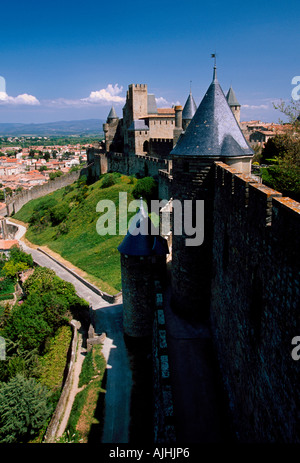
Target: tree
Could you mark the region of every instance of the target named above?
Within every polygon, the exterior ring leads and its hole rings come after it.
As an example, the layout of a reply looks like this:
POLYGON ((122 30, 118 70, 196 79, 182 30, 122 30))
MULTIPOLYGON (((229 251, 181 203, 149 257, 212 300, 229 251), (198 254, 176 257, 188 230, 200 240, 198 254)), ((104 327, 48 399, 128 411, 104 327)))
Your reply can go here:
POLYGON ((45 161, 48 162, 50 158, 50 153, 47 151, 46 151, 43 156, 43 159, 47 160, 45 161))
POLYGON ((4 329, 5 331, 5 337, 15 342, 19 343, 23 350, 28 350, 37 349, 42 353, 45 342, 48 336, 52 335, 54 331, 51 326, 47 323, 41 299, 42 298, 35 294, 28 297, 26 301, 20 306, 16 304, 13 308, 9 319, 4 329))
POLYGON ((299 118, 300 108, 300 103, 292 101, 289 105, 283 102, 274 107, 282 112, 289 119, 289 124, 285 125, 285 130, 283 134, 278 134, 267 142, 262 152, 262 160, 271 164, 266 168, 262 168, 262 179, 265 184, 281 192, 284 196, 288 196, 297 201, 300 201, 300 122, 299 118))
POLYGON ((9 261, 5 263, 2 270, 5 276, 11 278, 15 278, 19 272, 21 272, 28 269, 29 267, 27 263, 21 262, 19 262, 9 261))
POLYGON ((136 184, 133 189, 132 193, 134 198, 138 199, 141 197, 149 204, 152 199, 156 199, 158 194, 158 186, 156 181, 151 177, 145 177, 143 178, 138 180, 136 184))
POLYGON ((44 425, 51 413, 51 409, 48 403, 49 394, 47 389, 36 381, 34 378, 26 378, 19 374, 6 383, 2 383, 0 389, 0 443, 25 443, 32 439, 44 425))
POLYGON ((50 180, 54 180, 57 177, 59 177, 63 175, 63 172, 58 170, 59 171, 54 172, 50 172, 49 176, 50 180))
POLYGON ((25 263, 29 266, 27 267, 32 267, 33 265, 33 259, 31 255, 32 254, 28 254, 20 249, 18 246, 13 246, 10 251, 10 255, 9 260, 14 262, 15 263, 21 263, 19 262, 25 263))

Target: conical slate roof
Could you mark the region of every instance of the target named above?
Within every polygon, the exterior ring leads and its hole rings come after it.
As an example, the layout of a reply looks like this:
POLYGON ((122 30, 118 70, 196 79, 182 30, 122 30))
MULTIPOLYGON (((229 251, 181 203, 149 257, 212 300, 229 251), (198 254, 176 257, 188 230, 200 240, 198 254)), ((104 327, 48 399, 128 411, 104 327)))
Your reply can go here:
POLYGON ((230 106, 241 106, 238 101, 236 97, 235 93, 232 88, 231 86, 227 94, 226 98, 229 105, 230 106))
POLYGON ((193 117, 197 109, 197 106, 195 102, 191 92, 190 92, 182 112, 182 119, 187 120, 191 120, 193 117))
POLYGON ((252 156, 253 152, 246 141, 242 132, 228 104, 222 89, 217 79, 216 70, 214 67, 214 73, 213 80, 195 114, 184 134, 180 137, 171 154, 180 156, 184 155, 210 157, 252 156))
POLYGON ((118 118, 118 117, 113 106, 112 107, 108 116, 107 119, 113 119, 118 118))
POLYGON ((145 211, 142 198, 141 199, 140 208, 132 220, 132 224, 122 242, 118 247, 119 253, 134 256, 138 256, 165 255, 169 253, 167 242, 164 238, 159 235, 157 229, 157 234, 151 234, 151 226, 153 229, 153 225, 148 215, 145 211))

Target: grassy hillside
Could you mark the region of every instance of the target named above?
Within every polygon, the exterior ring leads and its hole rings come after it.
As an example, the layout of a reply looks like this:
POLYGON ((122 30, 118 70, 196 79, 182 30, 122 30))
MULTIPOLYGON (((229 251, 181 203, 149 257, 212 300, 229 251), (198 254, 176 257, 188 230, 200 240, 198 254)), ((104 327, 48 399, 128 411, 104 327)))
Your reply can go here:
POLYGON ((86 185, 84 179, 80 179, 72 185, 61 189, 41 198, 29 202, 13 217, 30 225, 25 237, 31 242, 37 245, 46 245, 51 249, 94 278, 94 282, 103 290, 110 293, 115 293, 121 290, 120 256, 117 247, 125 236, 100 236, 96 230, 96 223, 101 214, 95 210, 99 200, 108 199, 114 201, 117 207, 119 198, 119 192, 128 192, 128 202, 133 199, 132 192, 135 180, 119 174, 105 174, 101 179, 92 185, 86 185), (113 179, 114 185, 105 188, 108 179, 113 179))

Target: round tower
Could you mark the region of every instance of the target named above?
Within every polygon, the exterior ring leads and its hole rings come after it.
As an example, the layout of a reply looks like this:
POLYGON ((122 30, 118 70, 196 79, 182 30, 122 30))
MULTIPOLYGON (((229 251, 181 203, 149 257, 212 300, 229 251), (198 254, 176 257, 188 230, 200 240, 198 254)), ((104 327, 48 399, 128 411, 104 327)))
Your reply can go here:
POLYGON ((177 104, 174 108, 175 112, 175 127, 173 131, 173 146, 175 146, 183 130, 182 127, 182 110, 183 112, 182 106, 178 105, 177 104))
POLYGON ((119 119, 113 106, 112 106, 110 111, 108 115, 106 123, 103 124, 103 128, 105 141, 105 148, 106 152, 108 152, 112 149, 112 145, 115 139, 115 138, 119 123, 119 119))
MULTIPOLYGON (((176 233, 173 225, 172 250, 172 304, 175 310, 183 314, 188 314, 199 319, 207 319, 209 312, 212 257, 214 187, 214 161, 222 161, 234 166, 238 166, 240 172, 249 172, 253 152, 247 143, 236 120, 231 111, 216 76, 216 67, 214 67, 213 80, 185 132, 180 138, 174 149, 171 151, 173 171, 172 198, 182 205, 182 218, 181 223, 185 224, 185 216, 187 212, 184 201, 190 199, 192 206, 192 216, 191 225, 199 232, 200 228, 204 226, 204 239, 201 244, 195 239, 193 244, 188 245, 188 235, 186 227, 182 226, 182 233, 176 233), (204 223, 202 225, 197 201, 201 201, 204 206, 204 223)), ((177 219, 174 208, 173 223, 177 219)))
POLYGON ((183 109, 182 116, 182 127, 184 131, 185 131, 197 110, 197 106, 192 95, 192 92, 190 87, 190 92, 183 109))
POLYGON ((124 333, 128 336, 136 338, 152 336, 155 300, 155 280, 162 281, 166 270, 166 256, 168 252, 167 240, 156 234, 151 234, 151 221, 144 208, 142 198, 139 210, 132 220, 133 227, 130 227, 126 236, 118 248, 121 256, 122 293, 123 297, 123 323, 124 333))

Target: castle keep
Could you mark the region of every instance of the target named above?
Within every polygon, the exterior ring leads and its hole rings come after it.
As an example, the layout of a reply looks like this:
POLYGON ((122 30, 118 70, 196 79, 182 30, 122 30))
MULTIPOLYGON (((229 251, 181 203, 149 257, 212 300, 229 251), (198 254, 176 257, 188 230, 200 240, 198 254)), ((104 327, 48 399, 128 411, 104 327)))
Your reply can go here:
MULTIPOLYGON (((204 242, 199 246, 186 246, 186 234, 174 234, 174 221, 172 240, 168 240, 169 250, 164 241, 155 244, 152 237, 127 236, 120 246, 124 310, 124 330, 129 336, 138 337, 150 334, 154 307, 154 285, 165 267, 166 255, 171 259, 172 310, 186 320, 209 323, 225 390, 238 439, 244 442, 300 442, 299 425, 299 365, 291 356, 293 338, 300 335, 299 302, 300 295, 299 242, 300 204, 261 184, 251 174, 251 161, 253 154, 239 126, 240 107, 232 88, 225 97, 214 68, 213 79, 198 108, 190 94, 185 105, 161 110, 156 107, 154 95, 147 94, 147 85, 129 85, 122 119, 118 119, 113 107, 104 125, 105 147, 94 149, 87 154, 94 176, 111 170, 139 176, 151 175, 158 180, 160 199, 171 200, 168 206, 172 216, 172 202, 190 200, 195 221, 198 200, 204 201, 204 242)), ((140 208, 141 220, 149 220, 140 208)))

